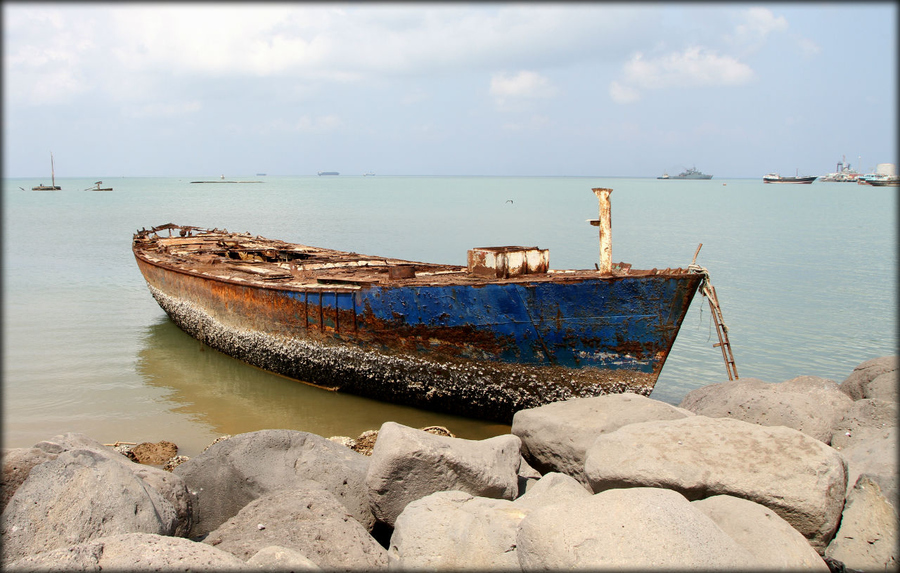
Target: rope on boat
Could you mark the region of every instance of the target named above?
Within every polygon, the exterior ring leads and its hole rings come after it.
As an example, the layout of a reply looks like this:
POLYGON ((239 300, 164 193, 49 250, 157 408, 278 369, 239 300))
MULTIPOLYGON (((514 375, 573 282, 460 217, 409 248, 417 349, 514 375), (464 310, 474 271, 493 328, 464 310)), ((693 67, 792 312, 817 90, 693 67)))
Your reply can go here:
POLYGON ((728 335, 728 329, 724 322, 722 313, 714 287, 711 283, 709 271, 696 263, 696 258, 702 246, 702 242, 698 247, 692 261, 687 270, 693 273, 700 274, 702 278, 698 291, 708 300, 719 342, 712 345, 721 349, 729 380, 734 380, 739 378, 728 335))

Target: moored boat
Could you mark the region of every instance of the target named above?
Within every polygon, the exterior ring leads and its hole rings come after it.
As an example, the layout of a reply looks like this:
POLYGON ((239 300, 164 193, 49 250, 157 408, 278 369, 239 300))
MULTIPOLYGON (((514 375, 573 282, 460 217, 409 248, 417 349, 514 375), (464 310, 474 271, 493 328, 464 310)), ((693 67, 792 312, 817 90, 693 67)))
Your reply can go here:
POLYGON ((509 423, 515 411, 563 399, 629 391, 650 395, 693 298, 709 277, 701 267, 636 270, 623 263, 612 265, 604 241, 604 225, 594 220, 601 228, 601 265, 595 270, 549 270, 549 251, 533 247, 490 247, 470 249, 466 266, 423 263, 294 244, 243 233, 169 224, 139 231, 133 237, 133 254, 154 298, 179 327, 205 344, 252 365, 322 387, 418 407, 509 423))
POLYGON ((885 176, 880 176, 871 178, 866 181, 868 185, 881 187, 882 186, 889 186, 893 187, 900 186, 900 177, 895 175, 891 176, 887 175, 885 176))
POLYGON ((857 182, 862 185, 885 186, 897 186, 898 177, 896 173, 896 166, 892 163, 881 163, 877 165, 874 173, 859 176, 857 182))

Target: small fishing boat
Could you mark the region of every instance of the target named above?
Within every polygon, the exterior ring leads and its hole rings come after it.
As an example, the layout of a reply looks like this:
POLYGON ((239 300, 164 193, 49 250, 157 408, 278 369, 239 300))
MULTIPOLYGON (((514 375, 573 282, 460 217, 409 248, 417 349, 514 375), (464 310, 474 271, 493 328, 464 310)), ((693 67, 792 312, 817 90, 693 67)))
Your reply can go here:
POLYGON ((570 398, 624 392, 650 395, 696 292, 711 293, 706 270, 693 263, 686 268, 636 270, 626 263, 611 263, 608 189, 594 189, 601 203, 601 218, 590 222, 600 228, 600 264, 589 270, 550 270, 548 249, 512 246, 469 249, 466 266, 426 263, 313 247, 224 230, 167 224, 136 232, 132 245, 137 264, 155 300, 179 328, 214 349, 258 367, 325 388, 447 413, 509 423, 516 410, 570 398))
POLYGON ((51 159, 51 174, 52 182, 51 186, 47 186, 43 184, 33 187, 32 186, 32 190, 37 191, 44 191, 61 190, 61 187, 55 184, 55 172, 52 151, 50 155, 51 159))
POLYGON ((763 182, 771 184, 776 183, 799 184, 810 184, 817 179, 817 176, 782 176, 777 173, 769 173, 763 177, 763 182))
POLYGON ((665 180, 670 178, 670 176, 666 173, 668 172, 663 172, 665 173, 661 176, 658 176, 657 179, 665 180))

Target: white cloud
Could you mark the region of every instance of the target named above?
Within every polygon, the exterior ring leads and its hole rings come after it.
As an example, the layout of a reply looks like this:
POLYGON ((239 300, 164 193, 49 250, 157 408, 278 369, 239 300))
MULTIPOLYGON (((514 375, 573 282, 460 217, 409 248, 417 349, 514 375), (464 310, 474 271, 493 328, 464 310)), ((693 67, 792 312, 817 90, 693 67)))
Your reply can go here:
POLYGON ((430 99, 430 95, 425 91, 421 89, 415 89, 403 95, 400 100, 401 104, 406 105, 411 105, 419 103, 423 101, 430 99))
POLYGON ((790 28, 787 19, 783 16, 776 16, 770 9, 759 7, 753 7, 739 13, 740 22, 734 28, 733 33, 725 35, 725 39, 734 49, 738 50, 743 54, 749 54, 759 51, 766 43, 770 35, 785 32, 790 28))
POLYGON ((782 16, 775 16, 771 10, 759 7, 754 7, 742 12, 744 22, 735 27, 735 36, 739 41, 754 42, 764 38, 769 34, 773 32, 782 32, 788 30, 788 21, 782 16))
POLYGON ((637 89, 620 84, 617 80, 610 83, 609 93, 614 102, 622 104, 632 103, 640 99, 640 93, 637 89))
POLYGON ((797 37, 796 41, 803 57, 810 57, 818 55, 821 51, 821 47, 813 41, 804 37, 797 37))
POLYGON ((139 5, 115 7, 107 13, 113 30, 128 31, 117 35, 112 43, 114 47, 113 55, 121 65, 139 69, 168 69, 175 73, 230 74, 266 75, 280 72, 298 65, 314 63, 322 57, 323 48, 318 33, 310 30, 301 17, 291 35, 282 27, 297 18, 297 10, 290 5, 268 4, 226 4, 213 6, 165 4, 153 7, 139 5))
POLYGON ((187 102, 163 103, 152 103, 126 108, 124 112, 125 116, 140 118, 171 118, 190 114, 201 110, 203 106, 199 101, 189 101, 187 102))
POLYGON ((639 87, 648 88, 682 87, 726 85, 738 85, 745 84, 753 78, 754 74, 751 68, 732 57, 719 55, 713 51, 698 47, 691 47, 680 53, 674 53, 652 60, 645 59, 641 53, 635 54, 625 66, 625 77, 628 82, 639 87))
POLYGON ((516 132, 529 131, 538 131, 556 124, 549 117, 542 115, 533 115, 524 122, 510 122, 506 123, 501 126, 503 130, 516 132))
POLYGON ((551 97, 557 93, 557 89, 552 85, 548 79, 535 72, 529 71, 521 71, 513 76, 501 73, 494 75, 491 80, 490 93, 497 97, 540 98, 551 97))
POLYGON ((552 98, 560 91, 545 77, 535 72, 523 70, 514 75, 499 73, 493 75, 490 84, 489 93, 494 97, 497 108, 508 111, 519 111, 531 108, 533 100, 552 98))
POLYGON ((292 125, 291 130, 299 132, 312 132, 319 133, 332 131, 342 126, 343 122, 339 116, 335 115, 328 115, 324 116, 312 117, 306 116, 302 117, 292 125))
POLYGON ((589 58, 612 58, 619 52, 625 24, 638 17, 638 9, 587 5, 441 5, 245 3, 203 4, 19 4, 4 5, 5 86, 14 85, 10 98, 26 105, 36 98, 32 86, 58 81, 65 71, 67 89, 56 92, 57 99, 90 90, 107 95, 122 88, 124 83, 153 82, 133 95, 146 100, 166 94, 173 80, 242 76, 248 79, 275 77, 306 82, 350 82, 388 75, 432 75, 457 70, 483 70, 521 67, 526 63, 572 62, 589 58), (28 82, 17 81, 27 75, 28 82))
POLYGON ((33 105, 60 103, 89 90, 92 81, 83 66, 96 50, 90 25, 74 29, 64 16, 65 11, 41 7, 23 12, 3 8, 4 62, 4 91, 9 90, 13 100, 26 101, 33 105), (28 41, 18 42, 14 40, 28 36, 28 41))
POLYGON ((715 51, 695 46, 680 52, 671 53, 654 59, 646 59, 642 53, 638 52, 624 66, 624 80, 610 82, 610 96, 618 103, 629 103, 637 100, 640 96, 638 89, 657 89, 744 85, 754 79, 755 74, 749 66, 730 56, 719 55, 715 51))

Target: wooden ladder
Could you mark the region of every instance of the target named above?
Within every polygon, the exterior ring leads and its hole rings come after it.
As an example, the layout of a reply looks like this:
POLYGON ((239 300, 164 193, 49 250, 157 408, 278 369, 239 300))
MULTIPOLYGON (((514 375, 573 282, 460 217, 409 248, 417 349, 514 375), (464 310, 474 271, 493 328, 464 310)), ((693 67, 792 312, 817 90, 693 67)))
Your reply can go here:
POLYGON ((739 379, 728 335, 728 330, 724 322, 720 306, 717 298, 715 289, 707 276, 701 288, 701 293, 706 295, 716 327, 719 343, 712 345, 720 348, 722 352, 728 374, 729 380, 739 379))
POLYGON ((728 330, 724 322, 721 310, 714 287, 711 283, 708 271, 700 266, 696 265, 696 260, 702 246, 702 242, 698 247, 688 268, 694 272, 698 272, 704 276, 700 286, 700 293, 707 298, 716 327, 719 343, 713 345, 713 347, 719 347, 722 352, 729 380, 739 379, 728 335, 728 330))

